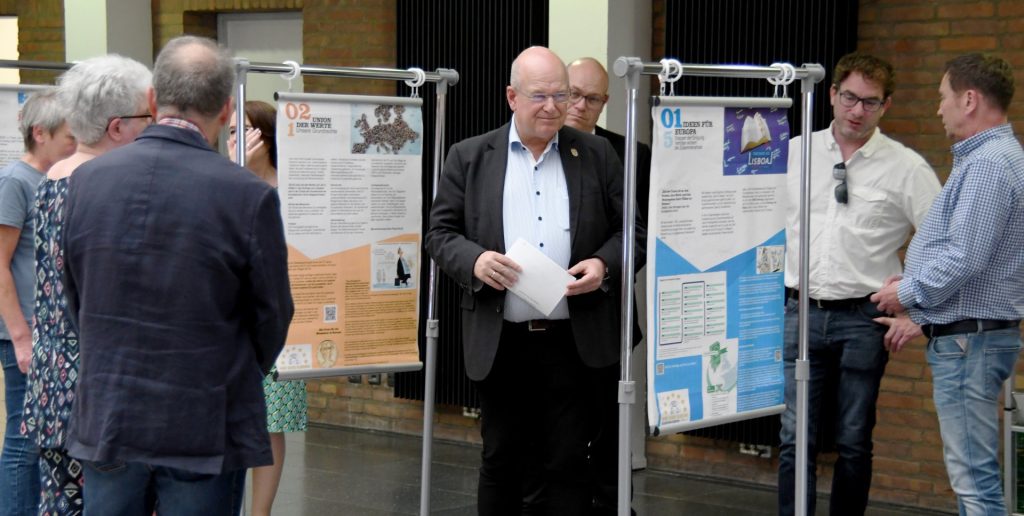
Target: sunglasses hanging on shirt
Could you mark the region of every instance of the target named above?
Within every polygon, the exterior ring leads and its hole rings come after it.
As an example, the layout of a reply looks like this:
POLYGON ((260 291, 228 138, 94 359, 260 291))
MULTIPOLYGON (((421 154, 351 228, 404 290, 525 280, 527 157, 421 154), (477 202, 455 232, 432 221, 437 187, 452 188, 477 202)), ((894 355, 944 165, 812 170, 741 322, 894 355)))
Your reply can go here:
POLYGON ((844 162, 841 162, 834 165, 832 172, 833 178, 839 181, 834 190, 834 195, 837 202, 841 204, 847 204, 848 200, 848 190, 846 178, 847 174, 846 166, 844 162))

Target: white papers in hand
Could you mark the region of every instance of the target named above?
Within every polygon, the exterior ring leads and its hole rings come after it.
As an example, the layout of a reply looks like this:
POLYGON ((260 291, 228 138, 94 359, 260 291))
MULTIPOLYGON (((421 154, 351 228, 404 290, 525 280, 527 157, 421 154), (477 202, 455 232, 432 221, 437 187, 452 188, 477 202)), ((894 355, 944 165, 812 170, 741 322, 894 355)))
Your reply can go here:
POLYGON ((506 255, 521 266, 522 270, 518 275, 518 281, 509 290, 545 315, 550 315, 564 296, 568 284, 576 280, 575 278, 535 247, 519 237, 507 251, 506 255))

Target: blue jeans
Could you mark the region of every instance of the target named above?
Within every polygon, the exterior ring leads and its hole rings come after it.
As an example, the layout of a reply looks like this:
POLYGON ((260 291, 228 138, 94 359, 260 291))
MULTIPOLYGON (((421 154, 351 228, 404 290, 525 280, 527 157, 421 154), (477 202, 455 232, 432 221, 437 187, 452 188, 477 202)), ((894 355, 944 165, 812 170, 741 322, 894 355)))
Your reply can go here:
POLYGON ((1020 329, 1014 328, 978 333, 945 336, 930 339, 927 350, 927 359, 933 374, 933 393, 943 444, 944 460, 953 490, 957 495, 960 515, 1006 515, 998 456, 1000 430, 998 424, 998 399, 1004 382, 1012 373, 1021 345, 1020 329))
POLYGON ((18 368, 12 340, 0 340, 0 361, 3 367, 7 418, 2 455, 0 459, 0 516, 34 516, 38 511, 40 488, 39 454, 37 448, 28 437, 21 434, 27 377, 18 368))
POLYGON ((101 462, 83 461, 85 516, 150 516, 155 508, 160 516, 189 516, 199 514, 214 516, 230 516, 232 508, 232 488, 237 472, 233 471, 216 475, 196 473, 175 468, 156 466, 134 462, 115 461, 101 462))
MULTIPOLYGON (((866 302, 849 309, 823 310, 812 304, 808 316, 809 345, 808 358, 810 367, 807 432, 807 515, 815 514, 817 438, 820 426, 829 429, 833 426, 838 457, 834 467, 830 504, 831 514, 864 514, 867 504, 872 472, 872 433, 876 420, 876 406, 880 383, 889 356, 882 341, 887 328, 874 322, 873 318, 883 315, 873 303, 866 302), (835 407, 836 421, 822 421, 822 410, 826 405, 835 407)), ((790 515, 795 513, 796 388, 794 373, 798 349, 797 300, 789 299, 786 304, 784 349, 785 397, 786 408, 782 416, 778 490, 780 515, 790 515)))

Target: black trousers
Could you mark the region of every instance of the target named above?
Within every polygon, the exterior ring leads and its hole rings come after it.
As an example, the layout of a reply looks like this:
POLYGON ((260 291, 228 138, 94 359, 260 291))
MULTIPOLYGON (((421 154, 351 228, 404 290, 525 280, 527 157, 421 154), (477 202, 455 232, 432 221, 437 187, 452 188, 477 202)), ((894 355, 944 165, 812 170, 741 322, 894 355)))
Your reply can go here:
POLYGON ((589 458, 593 497, 593 506, 590 514, 597 516, 603 515, 612 516, 617 515, 618 491, 618 466, 619 422, 618 384, 621 374, 620 362, 604 368, 590 370, 590 377, 593 412, 597 419, 593 429, 589 452, 589 458))
POLYGON ((587 514, 591 501, 590 474, 587 462, 588 444, 593 435, 596 423, 591 393, 590 370, 579 357, 570 327, 567 321, 542 332, 529 332, 524 324, 505 323, 493 368, 486 379, 476 383, 481 403, 481 430, 483 446, 478 492, 478 513, 485 516, 526 514, 570 516, 587 514))

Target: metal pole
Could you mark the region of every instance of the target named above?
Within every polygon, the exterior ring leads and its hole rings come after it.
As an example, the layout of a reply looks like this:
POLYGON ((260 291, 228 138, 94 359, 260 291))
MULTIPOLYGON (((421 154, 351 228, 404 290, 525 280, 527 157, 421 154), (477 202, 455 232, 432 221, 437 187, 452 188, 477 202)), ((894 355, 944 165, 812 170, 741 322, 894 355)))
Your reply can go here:
MULTIPOLYGON (((433 421, 435 409, 436 371, 439 330, 439 322, 436 317, 436 304, 438 273, 438 267, 435 261, 431 258, 429 272, 429 282, 427 315, 425 371, 425 386, 423 420, 423 435, 421 479, 420 516, 428 516, 430 511, 430 498, 432 455, 433 421)), ((436 197, 437 188, 444 161, 445 145, 445 110, 447 90, 449 78, 439 81, 436 88, 436 111, 434 145, 433 179, 432 186, 433 197, 436 197)), ((454 80, 458 80, 457 73, 454 80)))
MULTIPOLYGON (((313 75, 385 80, 417 80, 417 74, 411 70, 364 67, 343 67, 300 65, 299 70, 302 75, 313 75)), ((249 63, 249 72, 285 74, 292 72, 293 68, 287 65, 275 63, 249 63)), ((437 83, 446 80, 450 86, 458 82, 458 72, 448 69, 439 69, 433 72, 425 72, 425 81, 437 83)))
POLYGON ((631 432, 631 412, 636 399, 635 384, 631 379, 632 365, 632 341, 634 286, 635 195, 636 155, 636 102, 640 71, 640 59, 631 61, 621 57, 615 64, 616 73, 622 68, 626 79, 626 124, 623 193, 623 211, 621 291, 621 344, 620 379, 618 387, 619 419, 617 513, 621 516, 630 516, 631 499, 631 456, 630 452, 631 432))
POLYGON ((235 161, 238 165, 244 167, 246 164, 245 147, 245 111, 246 89, 247 74, 249 70, 249 61, 245 59, 236 59, 236 82, 237 92, 235 99, 236 136, 235 149, 236 158, 235 161))
POLYGON ((811 112, 813 108, 814 80, 809 77, 801 81, 803 97, 802 110, 800 224, 799 288, 798 313, 799 348, 795 366, 795 375, 797 397, 795 491, 795 516, 805 516, 807 512, 807 429, 809 382, 808 339, 808 325, 809 289, 806 284, 809 274, 810 216, 810 180, 812 123, 811 112))
POLYGON ((71 63, 32 61, 3 60, 0 60, 0 68, 14 68, 28 70, 38 70, 61 71, 65 71, 74 65, 71 63))

